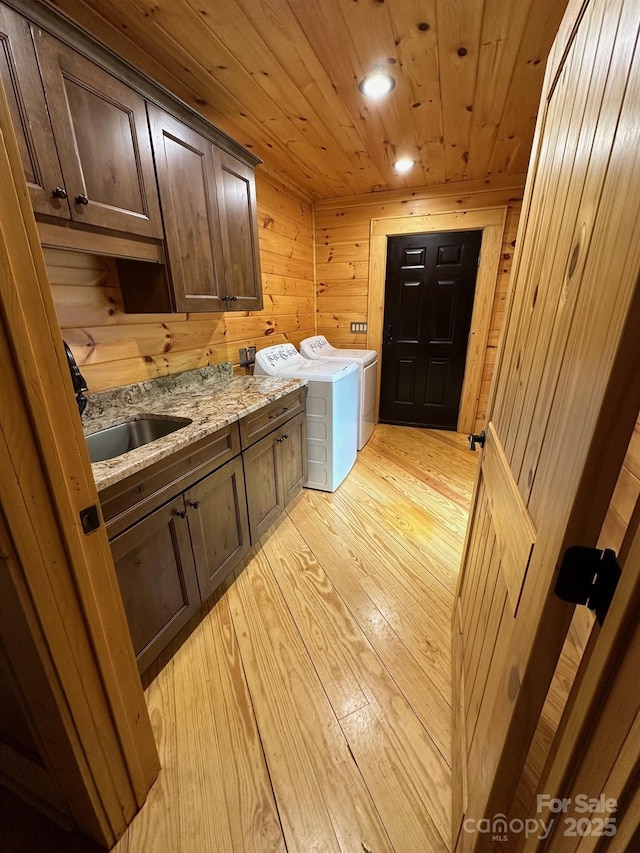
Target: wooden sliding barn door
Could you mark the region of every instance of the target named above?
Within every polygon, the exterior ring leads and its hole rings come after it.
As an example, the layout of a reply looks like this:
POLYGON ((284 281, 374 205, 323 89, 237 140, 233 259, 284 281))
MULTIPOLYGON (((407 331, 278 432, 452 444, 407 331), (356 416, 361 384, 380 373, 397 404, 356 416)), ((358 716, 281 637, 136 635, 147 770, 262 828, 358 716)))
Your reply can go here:
POLYGON ((554 577, 565 549, 571 545, 595 545, 640 404, 640 290, 637 283, 640 269, 640 147, 637 143, 640 79, 637 4, 614 0, 571 3, 549 60, 517 245, 510 302, 490 403, 454 615, 454 776, 453 843, 455 851, 497 849, 490 833, 482 833, 478 820, 508 813, 574 608, 553 596, 554 577))

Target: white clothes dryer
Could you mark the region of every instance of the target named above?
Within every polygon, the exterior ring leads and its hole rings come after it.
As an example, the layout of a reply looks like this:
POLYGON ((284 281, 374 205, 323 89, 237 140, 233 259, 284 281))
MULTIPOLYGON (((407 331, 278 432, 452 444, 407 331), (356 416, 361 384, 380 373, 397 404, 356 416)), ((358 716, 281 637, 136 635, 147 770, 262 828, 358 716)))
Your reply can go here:
POLYGON ((303 357, 292 344, 282 344, 265 348, 256 352, 254 375, 268 375, 308 379, 308 390, 306 402, 308 476, 306 487, 329 492, 335 491, 351 469, 357 457, 358 367, 354 362, 340 362, 336 360, 321 360, 311 361, 303 357))
POLYGON ((358 365, 359 377, 358 425, 358 451, 363 448, 373 433, 375 416, 375 404, 378 356, 376 350, 342 349, 333 347, 323 335, 316 335, 303 340, 300 345, 300 351, 303 356, 311 360, 322 359, 332 359, 352 362, 358 365))

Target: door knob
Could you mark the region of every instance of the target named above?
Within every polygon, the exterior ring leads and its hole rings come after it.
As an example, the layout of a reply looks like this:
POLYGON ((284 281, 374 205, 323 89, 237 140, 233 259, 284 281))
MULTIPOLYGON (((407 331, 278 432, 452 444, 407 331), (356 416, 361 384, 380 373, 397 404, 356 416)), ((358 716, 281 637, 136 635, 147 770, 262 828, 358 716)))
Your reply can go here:
POLYGON ((468 437, 469 446, 470 450, 475 451, 476 449, 476 444, 479 444, 481 448, 484 448, 486 437, 485 431, 483 430, 478 434, 470 434, 468 437))
POLYGON ((385 329, 385 334, 387 342, 392 342, 393 340, 393 335, 392 324, 388 324, 385 329))
POLYGON ((185 510, 174 510, 174 515, 182 519, 186 518, 186 514, 187 514, 185 510))
POLYGON ((84 205, 88 205, 89 201, 86 195, 85 194, 81 194, 77 196, 76 195, 75 200, 76 204, 84 205))
POLYGON ((198 501, 189 501, 188 503, 190 507, 194 509, 198 509, 200 502, 198 501))
POLYGON ((67 199, 68 195, 65 189, 61 187, 55 187, 52 191, 51 195, 55 198, 60 199, 67 199))

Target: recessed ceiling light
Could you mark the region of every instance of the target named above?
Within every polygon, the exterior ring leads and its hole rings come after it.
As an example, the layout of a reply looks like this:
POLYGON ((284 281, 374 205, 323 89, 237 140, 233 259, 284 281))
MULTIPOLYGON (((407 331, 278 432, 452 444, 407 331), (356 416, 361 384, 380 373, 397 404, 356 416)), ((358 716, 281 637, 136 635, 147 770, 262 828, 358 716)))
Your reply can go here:
POLYGON ((359 87, 360 91, 366 96, 374 98, 382 97, 391 91, 395 85, 395 79, 389 74, 382 72, 377 72, 366 77, 360 82, 359 87))
POLYGON ((395 170, 400 173, 406 173, 415 165, 415 161, 408 158, 401 158, 393 164, 395 170))

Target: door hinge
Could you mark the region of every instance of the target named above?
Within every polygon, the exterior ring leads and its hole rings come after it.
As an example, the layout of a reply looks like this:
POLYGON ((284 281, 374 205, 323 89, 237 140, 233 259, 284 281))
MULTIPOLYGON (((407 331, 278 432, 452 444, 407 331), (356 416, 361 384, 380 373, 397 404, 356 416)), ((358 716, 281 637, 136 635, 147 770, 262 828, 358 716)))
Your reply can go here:
POLYGON ((599 625, 603 624, 617 586, 621 571, 614 551, 610 549, 600 549, 581 546, 572 546, 565 552, 555 586, 555 593, 562 600, 586 606, 595 612, 599 625))

